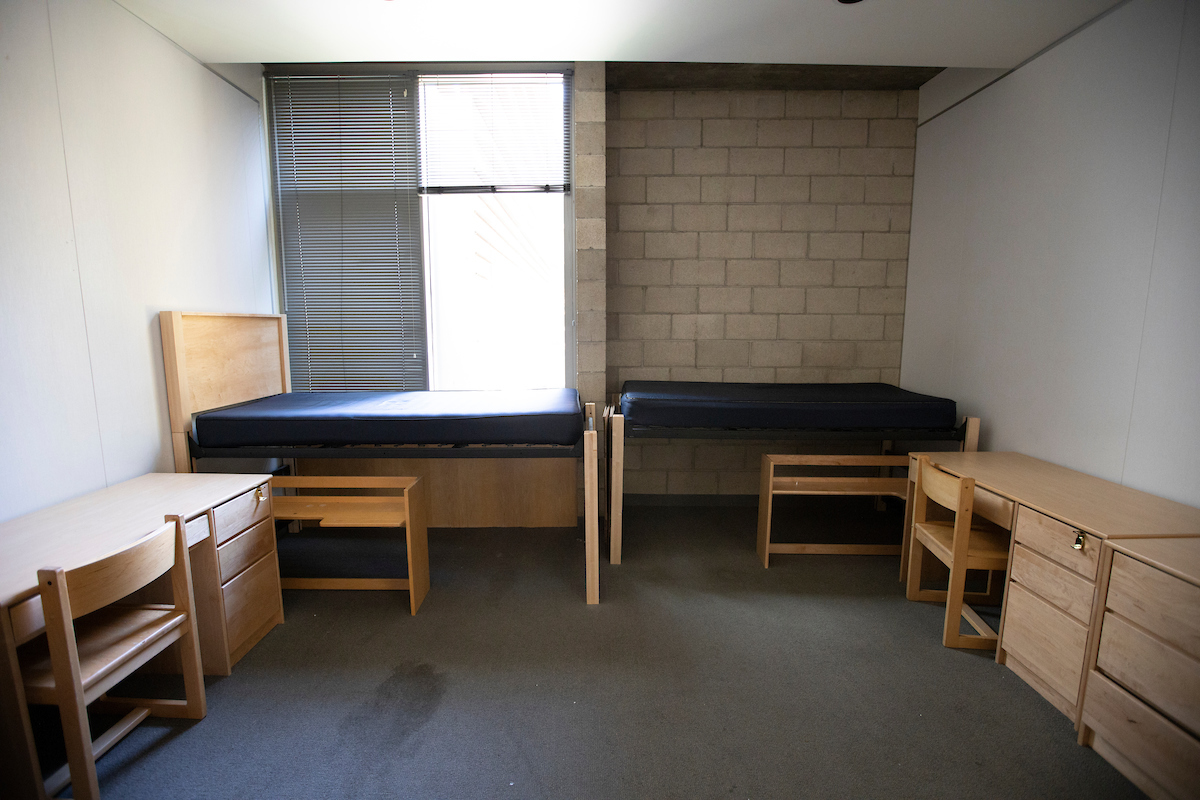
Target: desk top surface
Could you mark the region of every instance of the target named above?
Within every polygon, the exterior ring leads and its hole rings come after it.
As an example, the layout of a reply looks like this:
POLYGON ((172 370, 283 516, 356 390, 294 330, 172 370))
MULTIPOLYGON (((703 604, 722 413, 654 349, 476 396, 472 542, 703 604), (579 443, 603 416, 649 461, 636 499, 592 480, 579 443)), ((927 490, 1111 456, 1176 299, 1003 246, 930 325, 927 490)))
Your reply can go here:
POLYGON ((1200 587, 1200 538, 1192 537, 1177 537, 1175 538, 1141 539, 1125 539, 1113 540, 1109 543, 1116 551, 1126 554, 1200 587))
POLYGON ((134 541, 160 526, 168 514, 193 517, 266 481, 271 476, 244 474, 195 474, 151 473, 64 502, 0 524, 0 606, 5 606, 37 591, 37 569, 48 567, 71 568, 94 560, 134 541))
POLYGON ((928 452, 933 463, 956 475, 975 478, 977 485, 1104 538, 1131 538, 1177 536, 1200 536, 1200 509, 1153 495, 1015 452, 928 452))

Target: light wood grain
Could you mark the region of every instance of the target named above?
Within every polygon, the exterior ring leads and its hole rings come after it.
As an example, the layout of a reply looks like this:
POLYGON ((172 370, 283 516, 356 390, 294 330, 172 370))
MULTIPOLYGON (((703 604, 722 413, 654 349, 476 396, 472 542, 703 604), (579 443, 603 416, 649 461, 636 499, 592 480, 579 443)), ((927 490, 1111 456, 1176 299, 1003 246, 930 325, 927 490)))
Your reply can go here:
POLYGON ((1033 594, 1019 584, 1010 582, 1006 598, 1007 610, 1004 645, 1009 654, 1016 656, 1027 665, 1070 705, 1072 719, 1079 696, 1088 628, 1048 602, 1033 594))
POLYGON ((1102 625, 1097 665, 1104 673, 1163 714, 1195 735, 1200 737, 1200 662, 1160 639, 1110 611, 1105 614, 1102 625))
POLYGON ((1122 539, 1110 541, 1110 545, 1115 551, 1129 556, 1154 567, 1162 572, 1176 577, 1195 586, 1200 586, 1200 537, 1190 536, 1138 540, 1122 539))
POLYGON ((1101 541, 1098 537, 1084 532, 1049 516, 1022 506, 1018 512, 1014 535, 1017 542, 1061 565, 1076 572, 1090 581, 1095 581, 1101 548, 1101 541))
MULTIPOLYGON (((584 432, 584 480, 585 502, 585 583, 586 604, 599 604, 599 547, 597 433, 594 429, 584 432)), ((591 414, 594 418, 594 404, 591 414)))
POLYGON ((270 492, 265 483, 213 508, 213 528, 217 545, 221 545, 228 539, 244 530, 250 526, 270 517, 272 513, 270 492))
POLYGON ((227 624, 228 649, 234 652, 275 610, 280 590, 278 567, 274 553, 270 553, 248 568, 222 587, 227 624))
POLYGON ((608 518, 610 563, 616 565, 621 563, 623 525, 623 487, 625 422, 623 414, 613 413, 609 420, 609 449, 608 493, 609 511, 608 518))
POLYGON ((220 580, 223 585, 242 571, 275 549, 275 535, 273 521, 269 519, 261 522, 229 540, 218 548, 218 560, 220 568, 220 580))
MULTIPOLYGON (((1200 660, 1200 587, 1151 565, 1118 552, 1113 559, 1106 603, 1107 607, 1200 660)), ((1200 550, 1200 540, 1193 540, 1189 543, 1192 549, 1200 550)))
POLYGON ((1014 548, 1011 578, 1053 604, 1083 624, 1090 624, 1095 588, 1093 584, 1082 577, 1018 543, 1014 548))

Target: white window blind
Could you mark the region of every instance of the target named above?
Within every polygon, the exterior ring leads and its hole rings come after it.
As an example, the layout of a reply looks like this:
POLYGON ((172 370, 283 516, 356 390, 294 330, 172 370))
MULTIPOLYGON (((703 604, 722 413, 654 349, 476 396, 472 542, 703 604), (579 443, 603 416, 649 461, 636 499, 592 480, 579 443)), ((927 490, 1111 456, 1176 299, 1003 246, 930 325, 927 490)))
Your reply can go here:
POLYGON ((425 293, 422 269, 420 209, 417 187, 416 85, 412 74, 382 77, 274 77, 270 79, 277 213, 293 388, 297 390, 424 389, 427 385, 425 293))

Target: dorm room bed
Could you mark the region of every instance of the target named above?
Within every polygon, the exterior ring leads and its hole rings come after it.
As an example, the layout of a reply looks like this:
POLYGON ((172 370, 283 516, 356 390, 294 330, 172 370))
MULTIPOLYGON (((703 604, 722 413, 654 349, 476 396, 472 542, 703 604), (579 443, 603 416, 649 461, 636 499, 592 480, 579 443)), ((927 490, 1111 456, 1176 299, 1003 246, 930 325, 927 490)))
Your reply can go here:
MULTIPOLYGON (((176 472, 191 472, 197 458, 284 458, 317 459, 301 463, 345 465, 344 459, 442 459, 509 459, 498 472, 519 474, 525 459, 581 459, 584 465, 586 595, 588 603, 598 603, 598 545, 597 453, 594 404, 581 408, 577 392, 569 389, 504 392, 290 392, 285 318, 281 315, 209 314, 164 311, 160 315, 174 456, 176 472)), ((471 486, 449 487, 475 504, 495 499, 471 486)), ((571 466, 568 477, 570 522, 575 520, 575 470, 571 466)), ((441 483, 452 482, 462 471, 451 470, 439 476, 441 483)), ((521 493, 533 496, 548 489, 535 484, 521 493)), ((322 475, 345 474, 338 470, 312 469, 322 475)), ((436 506, 440 495, 436 489, 428 492, 436 506)), ((524 497, 525 503, 539 504, 539 498, 524 497)), ((438 514, 432 513, 431 524, 438 525, 438 514)), ((406 470, 416 462, 400 461, 406 470)))
MULTIPOLYGON (((656 381, 627 381, 613 404, 605 409, 608 441, 608 515, 610 562, 618 565, 621 559, 624 450, 625 438, 702 439, 879 441, 887 452, 893 441, 950 441, 970 451, 977 448, 978 419, 970 418, 959 424, 955 401, 916 393, 881 383, 841 384, 764 384, 656 381)), ((829 478, 791 478, 791 490, 777 491, 764 482, 768 510, 771 493, 806 494, 893 494, 897 480, 884 477, 859 479, 858 489, 850 492, 820 487, 829 478)), ((790 465, 821 466, 862 466, 872 457, 885 470, 895 456, 827 456, 791 460, 790 465)), ((842 545, 826 547, 807 546, 803 552, 857 552, 842 545)), ((776 480, 769 471, 765 480, 776 480)), ((770 522, 766 515, 768 540, 770 522)), ((764 471, 769 468, 764 455, 764 471)))

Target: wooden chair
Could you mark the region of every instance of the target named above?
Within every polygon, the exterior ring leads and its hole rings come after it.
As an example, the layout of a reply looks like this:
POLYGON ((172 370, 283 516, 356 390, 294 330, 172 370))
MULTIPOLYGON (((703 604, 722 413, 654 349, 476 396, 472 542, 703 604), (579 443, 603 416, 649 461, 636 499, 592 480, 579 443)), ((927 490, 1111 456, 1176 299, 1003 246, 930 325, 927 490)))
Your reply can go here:
POLYGON ((75 798, 99 798, 95 761, 149 715, 200 719, 207 713, 197 632, 193 620, 193 595, 184 520, 170 517, 168 523, 124 549, 74 569, 48 568, 37 571, 48 647, 38 652, 36 648, 23 659, 22 672, 27 700, 36 704, 51 704, 59 706, 69 763, 45 781, 47 794, 52 797, 71 782, 75 798), (107 697, 107 691, 175 642, 180 644, 186 700, 156 700, 107 697), (172 604, 131 605, 119 602, 169 571, 172 604), (87 716, 87 706, 94 703, 107 709, 133 710, 93 742, 87 716))
POLYGON ((906 595, 909 600, 944 601, 946 605, 943 639, 943 646, 973 649, 995 649, 998 636, 965 601, 1000 598, 992 588, 999 572, 1007 570, 1013 511, 1011 503, 976 502, 975 479, 956 477, 939 469, 931 463, 928 456, 921 456, 918 463, 914 500, 913 527, 908 564, 906 595), (946 591, 922 590, 923 558, 927 551, 949 568, 949 583, 946 591), (989 591, 982 593, 964 593, 967 570, 989 570, 989 591), (929 501, 954 513, 953 521, 934 520, 929 501), (965 619, 978 634, 974 635, 960 633, 960 617, 965 619))

